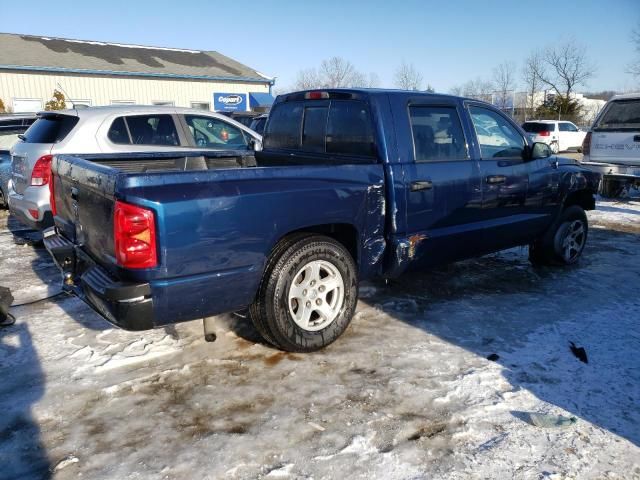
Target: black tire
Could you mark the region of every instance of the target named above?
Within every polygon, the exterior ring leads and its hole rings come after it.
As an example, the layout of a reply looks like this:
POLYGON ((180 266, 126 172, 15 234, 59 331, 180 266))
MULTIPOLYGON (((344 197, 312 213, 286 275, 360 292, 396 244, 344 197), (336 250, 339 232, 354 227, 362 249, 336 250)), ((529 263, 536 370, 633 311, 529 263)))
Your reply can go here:
POLYGON ((529 259, 532 264, 537 266, 544 265, 568 265, 576 263, 579 259, 585 247, 588 235, 588 220, 585 212, 579 205, 572 205, 563 210, 560 216, 543 236, 529 246, 529 259))
POLYGON ((609 178, 605 177, 602 181, 602 185, 600 193, 602 197, 609 198, 619 198, 622 194, 626 187, 626 182, 613 178, 609 178))
POLYGON ((261 282, 256 299, 250 308, 250 316, 256 328, 266 341, 280 349, 291 352, 310 352, 320 350, 335 341, 347 328, 355 312, 358 294, 357 267, 352 257, 343 245, 329 237, 311 234, 297 234, 282 241, 274 249, 270 257, 261 282), (318 330, 312 331, 302 328, 293 318, 289 301, 289 292, 295 278, 307 264, 320 261, 339 271, 343 284, 343 292, 340 304, 335 306, 338 315, 330 323, 318 330))
POLYGON ((8 203, 3 191, 0 188, 0 208, 8 208, 8 203))

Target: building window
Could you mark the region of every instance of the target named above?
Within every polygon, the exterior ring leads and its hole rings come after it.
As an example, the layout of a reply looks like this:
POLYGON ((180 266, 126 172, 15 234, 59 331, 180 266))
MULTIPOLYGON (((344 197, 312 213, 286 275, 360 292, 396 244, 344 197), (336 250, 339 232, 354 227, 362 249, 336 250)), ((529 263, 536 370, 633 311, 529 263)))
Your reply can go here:
POLYGON ((13 98, 13 113, 34 113, 42 110, 42 99, 13 98))
POLYGON ((210 103, 206 102, 191 102, 190 104, 191 108, 196 109, 198 109, 208 111, 210 110, 210 103))
POLYGON ((172 101, 154 101, 153 100, 152 105, 159 106, 174 106, 174 102, 172 101))
POLYGON ((110 103, 112 105, 135 105, 135 101, 133 100, 111 100, 110 103))

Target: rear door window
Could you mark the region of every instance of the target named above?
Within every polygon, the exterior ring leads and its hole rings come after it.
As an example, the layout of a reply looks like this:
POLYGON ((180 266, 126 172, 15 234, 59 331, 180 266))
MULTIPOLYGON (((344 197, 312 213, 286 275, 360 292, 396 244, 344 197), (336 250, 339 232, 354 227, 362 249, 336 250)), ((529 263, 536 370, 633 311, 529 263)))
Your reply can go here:
POLYGON ((24 138, 25 143, 36 143, 51 144, 60 142, 66 137, 78 122, 78 117, 74 116, 57 114, 55 115, 44 115, 35 121, 24 134, 24 138))
POLYGON ((139 115, 137 116, 129 116, 116 118, 110 127, 108 134, 108 138, 113 142, 117 144, 150 145, 179 146, 179 139, 174 121, 171 115, 139 115))
POLYGON ((619 100, 611 102, 593 130, 640 130, 640 99, 634 99, 632 100, 619 100))
POLYGON ((447 161, 464 160, 468 158, 466 144, 459 117, 455 107, 433 106, 410 106, 409 111, 414 144, 415 162, 447 161))
POLYGON ((185 115, 185 119, 189 132, 193 138, 195 143, 198 147, 226 149, 247 149, 247 139, 241 129, 229 123, 215 117, 190 115, 185 115))
POLYGON ((579 130, 572 123, 564 122, 558 124, 559 130, 559 131, 564 132, 576 132, 579 130))
POLYGON ((131 143, 126 125, 123 117, 119 117, 113 121, 108 133, 108 137, 113 143, 120 144, 129 144, 131 143))

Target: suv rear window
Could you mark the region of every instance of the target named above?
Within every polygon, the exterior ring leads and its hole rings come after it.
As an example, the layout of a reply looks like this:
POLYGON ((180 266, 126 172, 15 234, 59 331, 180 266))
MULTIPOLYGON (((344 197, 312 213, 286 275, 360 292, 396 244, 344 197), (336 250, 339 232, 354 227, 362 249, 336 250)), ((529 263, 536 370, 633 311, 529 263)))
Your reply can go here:
POLYGON ((302 152, 328 153, 355 156, 373 156, 375 151, 373 131, 368 107, 364 102, 355 100, 330 100, 332 101, 287 102, 279 104, 272 110, 266 127, 264 144, 266 149, 281 149, 298 150, 302 152))
POLYGON ((634 99, 632 100, 620 100, 611 102, 606 110, 593 130, 604 130, 631 129, 635 130, 640 129, 640 99, 634 99))
POLYGON ((522 126, 523 130, 529 133, 533 133, 548 132, 554 131, 554 124, 545 123, 531 122, 525 122, 522 126))
POLYGON ((51 144, 60 142, 66 137, 78 122, 78 117, 74 116, 56 114, 54 115, 44 115, 36 120, 24 134, 24 138, 25 143, 38 143, 51 144))

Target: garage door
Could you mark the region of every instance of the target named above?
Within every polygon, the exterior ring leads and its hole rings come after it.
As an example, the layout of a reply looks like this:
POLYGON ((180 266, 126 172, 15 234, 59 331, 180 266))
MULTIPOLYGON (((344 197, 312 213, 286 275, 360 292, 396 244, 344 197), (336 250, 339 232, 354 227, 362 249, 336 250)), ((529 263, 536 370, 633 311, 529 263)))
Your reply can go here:
POLYGON ((42 101, 39 99, 13 99, 13 113, 22 113, 37 112, 42 110, 42 101))

